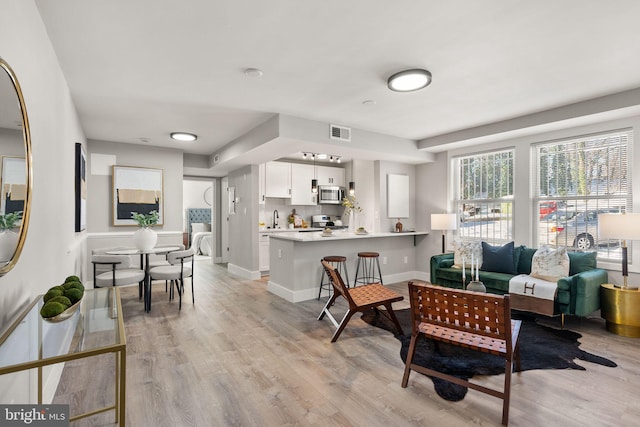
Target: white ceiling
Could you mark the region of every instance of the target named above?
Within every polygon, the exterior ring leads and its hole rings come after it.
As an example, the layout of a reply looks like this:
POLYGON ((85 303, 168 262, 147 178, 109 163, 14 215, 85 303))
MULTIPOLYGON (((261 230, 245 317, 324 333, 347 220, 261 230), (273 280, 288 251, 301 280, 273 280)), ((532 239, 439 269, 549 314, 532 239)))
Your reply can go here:
MULTIPOLYGON (((635 0, 540 0, 536 1, 496 0, 489 1, 451 0, 444 2, 412 0, 327 0, 320 2, 293 0, 188 0, 122 0, 100 1, 72 0, 35 0, 66 77, 85 132, 89 139, 182 148, 189 153, 210 155, 276 114, 345 126, 417 141, 503 121, 640 87, 640 2, 635 0), (433 75, 432 85, 414 93, 395 93, 386 88, 386 77, 406 68, 427 68, 433 75), (170 131, 190 131, 199 135, 197 143, 175 143, 168 138, 170 131), (261 78, 247 78, 242 71, 252 66, 265 72, 261 78)), ((447 148, 431 142, 430 152, 447 148)), ((306 150, 303 142, 292 151, 306 150)))

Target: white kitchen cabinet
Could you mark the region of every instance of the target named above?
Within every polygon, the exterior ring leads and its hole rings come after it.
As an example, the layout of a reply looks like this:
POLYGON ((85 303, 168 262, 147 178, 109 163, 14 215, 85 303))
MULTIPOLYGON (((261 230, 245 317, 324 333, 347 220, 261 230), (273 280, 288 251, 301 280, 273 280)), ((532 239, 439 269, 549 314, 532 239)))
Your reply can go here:
POLYGON ((265 197, 284 198, 291 198, 291 163, 271 161, 273 162, 267 162, 265 166, 265 197))
POLYGON ((259 203, 260 205, 264 205, 266 201, 266 166, 264 163, 260 164, 259 165, 259 173, 258 171, 259 179, 259 203))
POLYGON ((314 169, 313 165, 292 163, 291 166, 291 198, 289 203, 292 205, 316 205, 316 194, 312 193, 311 188, 311 182, 314 177, 314 169))
POLYGON ((318 185, 331 185, 345 187, 345 170, 342 168, 326 166, 317 166, 318 185))
POLYGON ((269 268, 270 263, 269 252, 269 244, 270 234, 259 234, 259 270, 262 272, 268 272, 270 267, 269 268))

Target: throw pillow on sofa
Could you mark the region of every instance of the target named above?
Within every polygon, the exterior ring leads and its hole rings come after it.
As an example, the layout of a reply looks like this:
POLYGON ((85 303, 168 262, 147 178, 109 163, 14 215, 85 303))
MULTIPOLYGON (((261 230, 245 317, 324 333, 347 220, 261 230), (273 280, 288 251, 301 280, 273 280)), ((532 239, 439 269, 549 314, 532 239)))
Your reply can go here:
POLYGON ((481 270, 500 273, 516 274, 515 250, 514 241, 510 242, 502 246, 493 246, 483 241, 482 243, 482 263, 481 270))
POLYGON ((569 275, 574 275, 579 273, 585 271, 597 268, 597 252, 593 251, 594 252, 569 252, 570 268, 569 275))
POLYGON ((462 268, 463 259, 464 259, 465 267, 470 268, 473 253, 474 262, 482 263, 482 247, 480 241, 463 241, 455 240, 451 243, 454 248, 454 268, 462 268))
POLYGON ((570 266, 569 256, 565 247, 554 249, 543 244, 534 254, 532 260, 532 268, 530 276, 552 282, 557 282, 561 277, 569 276, 570 266))

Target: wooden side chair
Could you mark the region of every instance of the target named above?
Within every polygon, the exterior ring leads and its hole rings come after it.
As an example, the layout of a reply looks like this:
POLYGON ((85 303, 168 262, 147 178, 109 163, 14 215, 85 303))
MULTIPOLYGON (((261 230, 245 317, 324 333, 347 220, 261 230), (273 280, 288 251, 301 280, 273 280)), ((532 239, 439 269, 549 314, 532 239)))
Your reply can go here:
POLYGON ((508 420, 511 376, 515 354, 516 368, 520 372, 520 361, 518 343, 518 337, 521 324, 521 320, 511 320, 509 295, 497 295, 477 292, 458 290, 427 284, 416 284, 409 282, 409 294, 411 310, 412 334, 401 387, 406 388, 411 370, 417 371, 426 375, 442 379, 503 399, 502 423, 507 426, 508 420), (416 348, 416 341, 422 336, 435 340, 470 349, 500 356, 505 359, 505 377, 503 391, 496 390, 462 379, 423 367, 412 363, 416 348))
POLYGON ((400 334, 404 334, 394 312, 391 303, 403 300, 402 296, 380 284, 370 284, 353 288, 348 288, 345 284, 339 272, 335 267, 323 260, 320 260, 334 290, 333 294, 324 307, 317 320, 322 320, 326 314, 336 328, 336 330, 330 342, 335 342, 345 328, 348 322, 353 315, 358 312, 363 312, 373 308, 379 313, 384 313, 376 308, 383 305, 386 309, 386 315, 394 324, 400 334), (329 310, 339 296, 347 300, 349 308, 339 324, 329 310))

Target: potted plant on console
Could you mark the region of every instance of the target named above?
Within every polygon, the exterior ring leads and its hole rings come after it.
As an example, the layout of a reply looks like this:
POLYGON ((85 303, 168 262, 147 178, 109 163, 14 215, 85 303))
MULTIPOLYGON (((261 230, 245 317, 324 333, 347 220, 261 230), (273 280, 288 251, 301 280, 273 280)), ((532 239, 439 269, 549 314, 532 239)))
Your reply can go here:
POLYGON ((0 216, 0 262, 7 263, 12 257, 17 247, 19 236, 13 229, 17 227, 18 223, 21 221, 23 212, 19 211, 1 215, 0 216))
POLYGON ((153 210, 148 214, 141 214, 136 212, 132 212, 132 219, 138 223, 139 228, 133 235, 134 244, 136 248, 143 252, 150 251, 155 245, 157 241, 157 233, 149 227, 157 224, 159 220, 159 215, 157 211, 153 210))

